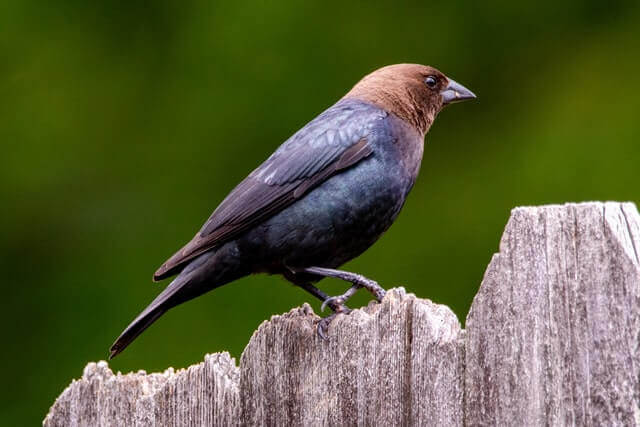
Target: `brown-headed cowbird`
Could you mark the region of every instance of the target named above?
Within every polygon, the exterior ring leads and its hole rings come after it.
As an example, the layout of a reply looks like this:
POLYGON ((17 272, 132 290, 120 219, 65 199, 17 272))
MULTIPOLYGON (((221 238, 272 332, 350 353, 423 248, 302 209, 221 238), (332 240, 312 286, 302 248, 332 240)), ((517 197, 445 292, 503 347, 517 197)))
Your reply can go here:
POLYGON ((112 345, 110 357, 117 355, 151 324, 169 309, 215 288, 252 273, 279 274, 323 301, 335 313, 319 322, 318 333, 325 338, 329 323, 336 314, 349 311, 343 303, 358 289, 364 287, 380 301, 385 292, 377 283, 360 275, 334 269, 362 253, 386 231, 398 215, 417 177, 423 153, 424 138, 439 111, 447 104, 476 97, 473 93, 432 67, 413 64, 398 64, 381 68, 364 77, 340 100, 302 128, 286 141, 225 198, 190 242, 163 264, 153 276, 156 281, 178 274, 166 288, 125 330, 112 345), (339 278, 353 284, 343 295, 331 298, 312 284, 325 277, 339 278))

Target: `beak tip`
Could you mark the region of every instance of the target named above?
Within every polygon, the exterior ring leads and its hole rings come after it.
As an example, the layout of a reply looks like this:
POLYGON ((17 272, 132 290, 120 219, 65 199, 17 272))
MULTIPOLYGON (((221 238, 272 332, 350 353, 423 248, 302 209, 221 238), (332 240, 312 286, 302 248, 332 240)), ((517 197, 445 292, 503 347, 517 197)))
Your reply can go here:
POLYGON ((443 102, 445 105, 450 103, 459 102, 470 99, 474 99, 478 97, 475 94, 465 87, 453 80, 449 78, 449 83, 446 88, 442 92, 443 102))

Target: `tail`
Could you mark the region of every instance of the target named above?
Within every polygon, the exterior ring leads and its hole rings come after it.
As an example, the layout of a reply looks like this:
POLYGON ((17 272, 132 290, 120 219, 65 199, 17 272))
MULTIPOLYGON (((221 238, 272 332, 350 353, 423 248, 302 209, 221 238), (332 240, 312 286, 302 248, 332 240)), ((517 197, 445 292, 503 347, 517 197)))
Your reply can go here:
POLYGON ((202 254, 190 262, 170 284, 152 302, 122 333, 111 346, 109 360, 120 353, 156 320, 173 307, 250 273, 250 272, 238 257, 237 245, 233 242, 229 242, 214 252, 212 251, 202 254))
POLYGON ((184 269, 151 303, 147 308, 135 318, 116 340, 110 348, 110 360, 120 353, 144 331, 153 323, 171 308, 198 296, 213 288, 202 286, 202 271, 200 270, 212 256, 212 254, 204 254, 194 260, 188 265, 184 269))
POLYGON ((120 353, 144 331, 167 311, 181 302, 177 297, 188 281, 178 276, 174 281, 170 283, 164 291, 154 299, 148 307, 134 319, 115 341, 110 348, 109 360, 113 358, 120 353))

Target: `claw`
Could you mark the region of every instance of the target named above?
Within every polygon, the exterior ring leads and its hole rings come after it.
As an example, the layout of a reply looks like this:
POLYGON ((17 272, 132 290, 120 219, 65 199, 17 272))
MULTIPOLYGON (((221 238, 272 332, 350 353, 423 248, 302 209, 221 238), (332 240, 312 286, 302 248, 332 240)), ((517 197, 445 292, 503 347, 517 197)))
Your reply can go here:
POLYGON ((317 328, 317 333, 320 338, 327 341, 329 339, 328 336, 329 327, 332 321, 340 314, 347 314, 351 311, 343 305, 342 307, 346 310, 342 311, 337 311, 326 317, 321 319, 318 323, 317 328))
POLYGON ((320 337, 324 340, 328 340, 328 332, 330 323, 340 314, 349 314, 351 310, 342 302, 335 303, 336 301, 340 301, 342 297, 332 297, 326 299, 327 304, 334 312, 330 315, 324 318, 320 319, 317 326, 317 332, 320 337))
POLYGON ((332 308, 343 305, 354 295, 361 286, 359 285, 352 285, 344 294, 336 296, 326 298, 323 302, 321 306, 321 311, 324 311, 325 307, 328 306, 332 308))
POLYGON ((345 302, 342 296, 333 296, 335 297, 330 297, 324 300, 322 304, 321 305, 321 312, 325 312, 324 311, 327 306, 331 307, 334 306, 339 306, 344 305, 345 302))
POLYGON ((361 278, 362 282, 362 287, 366 288, 376 299, 380 303, 386 294, 386 292, 375 280, 368 279, 362 276, 361 278))
POLYGON ((327 336, 329 325, 333 319, 336 315, 336 313, 333 314, 327 317, 323 318, 318 322, 317 329, 317 333, 320 338, 326 341, 328 341, 328 336, 327 336))

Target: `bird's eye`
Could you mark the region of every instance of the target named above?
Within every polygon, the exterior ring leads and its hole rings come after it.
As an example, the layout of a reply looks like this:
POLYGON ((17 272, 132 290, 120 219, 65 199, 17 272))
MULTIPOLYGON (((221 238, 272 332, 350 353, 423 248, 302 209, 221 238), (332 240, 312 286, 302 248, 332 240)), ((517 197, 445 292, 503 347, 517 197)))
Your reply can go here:
POLYGON ((432 76, 428 76, 425 80, 425 84, 430 88, 433 89, 437 85, 437 81, 436 77, 432 76))

